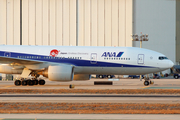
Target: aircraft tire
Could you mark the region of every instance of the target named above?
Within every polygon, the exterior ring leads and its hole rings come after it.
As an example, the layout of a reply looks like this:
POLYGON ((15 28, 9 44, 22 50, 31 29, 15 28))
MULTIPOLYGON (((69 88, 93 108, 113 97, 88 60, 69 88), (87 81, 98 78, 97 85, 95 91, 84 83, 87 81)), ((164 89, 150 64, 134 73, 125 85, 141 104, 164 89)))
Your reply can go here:
POLYGON ((19 80, 17 80, 13 83, 17 86, 20 86, 21 85, 21 81, 19 80))
POLYGON ((27 80, 27 85, 31 85, 32 84, 30 79, 27 80))
POLYGON ((23 80, 22 83, 23 86, 26 86, 27 84, 27 80, 23 80))
POLYGON ((147 86, 149 85, 149 81, 144 81, 144 85, 147 86))
POLYGON ((175 75, 174 78, 177 79, 180 77, 177 75, 175 75))
POLYGON ((45 80, 41 80, 43 79, 39 80, 39 85, 44 85, 45 84, 45 80))
POLYGON ((34 81, 32 80, 27 80, 27 84, 30 86, 33 86, 34 85, 34 81))
POLYGON ((150 80, 149 84, 155 84, 153 83, 155 82, 150 80))
POLYGON ((32 81, 34 81, 34 85, 38 85, 38 80, 36 79, 34 80, 32 81))

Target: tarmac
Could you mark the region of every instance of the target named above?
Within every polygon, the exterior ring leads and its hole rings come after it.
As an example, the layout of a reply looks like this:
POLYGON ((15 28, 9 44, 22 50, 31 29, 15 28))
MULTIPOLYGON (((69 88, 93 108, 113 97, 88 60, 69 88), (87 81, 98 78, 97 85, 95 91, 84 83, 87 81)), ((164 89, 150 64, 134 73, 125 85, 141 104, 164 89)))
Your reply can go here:
MULTIPOLYGON (((42 86, 41 85, 33 86, 15 86, 13 81, 0 81, 0 89, 62 89, 70 89, 68 85, 72 84, 76 87, 72 89, 180 89, 180 79, 175 79, 171 76, 167 78, 156 79, 152 79, 154 82, 154 84, 148 86, 144 86, 144 83, 143 85, 144 80, 140 81, 139 79, 114 79, 116 80, 110 79, 93 79, 86 81, 81 81, 61 82, 57 82, 46 80, 46 84, 42 86), (94 81, 112 81, 114 85, 94 85, 94 81)), ((168 103, 180 103, 180 97, 178 96, 174 96, 172 95, 171 97, 165 96, 164 97, 159 95, 155 96, 145 96, 147 95, 141 96, 141 97, 137 95, 133 97, 134 96, 124 96, 126 97, 118 96, 103 96, 99 95, 99 97, 93 96, 88 97, 84 95, 85 96, 76 96, 76 94, 69 94, 69 96, 66 94, 62 94, 68 96, 61 96, 59 93, 56 97, 54 96, 48 95, 44 97, 40 95, 36 97, 37 96, 18 96, 19 95, 17 94, 12 94, 14 95, 18 95, 14 97, 13 97, 8 94, 9 96, 0 97, 0 102, 31 102, 38 102, 36 101, 43 102, 69 102, 74 103, 72 102, 90 103, 94 102, 109 103, 168 103)), ((63 120, 61 119, 91 120, 95 120, 93 119, 100 120, 112 119, 123 120, 175 120, 179 120, 180 116, 179 114, 175 114, 171 115, 171 114, 166 115, 158 114, 0 114, 0 120, 3 119, 8 120, 23 119, 27 120, 32 119, 37 120, 44 119, 42 120, 56 119, 63 120)))
POLYGON ((159 114, 161 115, 153 114, 0 114, 0 120, 33 120, 66 120, 64 119, 73 120, 179 120, 180 116, 180 115, 174 114, 159 114))
POLYGON ((72 84, 76 87, 73 89, 180 89, 180 79, 175 79, 171 76, 168 77, 159 79, 152 79, 154 82, 154 84, 148 86, 144 86, 144 80, 140 81, 139 79, 127 79, 129 78, 123 79, 118 79, 118 82, 117 79, 96 79, 94 78, 90 80, 82 81, 75 81, 66 82, 48 81, 50 80, 46 79, 46 84, 44 85, 26 86, 16 86, 14 85, 14 81, 0 81, 0 89, 69 89, 69 85, 72 84), (94 85, 94 81, 112 81, 113 83, 113 85, 94 85))
POLYGON ((0 94, 0 101, 1 103, 6 102, 4 103, 11 102, 25 102, 44 103, 48 102, 53 103, 151 103, 176 104, 180 103, 180 95, 115 95, 109 94, 111 95, 104 94, 106 95, 88 94, 48 94, 4 94, 6 95, 0 94))

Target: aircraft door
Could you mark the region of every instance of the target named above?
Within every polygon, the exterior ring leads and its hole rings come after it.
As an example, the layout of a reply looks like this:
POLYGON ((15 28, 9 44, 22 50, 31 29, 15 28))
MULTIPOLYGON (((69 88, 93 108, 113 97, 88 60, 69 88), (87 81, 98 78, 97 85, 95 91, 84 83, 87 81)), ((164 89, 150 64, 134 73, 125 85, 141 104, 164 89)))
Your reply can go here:
POLYGON ((138 54, 138 64, 144 64, 144 54, 138 54))
POLYGON ((9 52, 5 52, 4 55, 6 57, 10 57, 11 55, 11 53, 9 52))
POLYGON ((90 60, 91 64, 96 64, 97 62, 97 53, 91 53, 91 62, 90 60))

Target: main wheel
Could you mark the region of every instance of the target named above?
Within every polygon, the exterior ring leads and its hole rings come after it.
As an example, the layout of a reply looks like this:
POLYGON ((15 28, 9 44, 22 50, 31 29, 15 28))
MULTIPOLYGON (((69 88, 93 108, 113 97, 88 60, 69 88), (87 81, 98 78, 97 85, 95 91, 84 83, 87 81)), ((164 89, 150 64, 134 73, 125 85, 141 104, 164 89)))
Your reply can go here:
POLYGON ((23 86, 26 86, 27 84, 27 80, 23 80, 22 83, 23 86))
POLYGON ((17 86, 20 86, 21 85, 21 81, 19 80, 17 80, 13 83, 17 86))
POLYGON ((144 81, 144 85, 147 86, 149 85, 149 81, 144 81))
POLYGON ((29 78, 27 81, 27 85, 31 85, 31 80, 29 78))
POLYGON ((41 80, 43 79, 39 80, 39 85, 44 85, 45 84, 45 80, 41 80))
POLYGON ((34 81, 29 79, 27 81, 27 85, 31 86, 34 85, 34 81))
POLYGON ((32 80, 34 81, 34 85, 38 85, 38 80, 36 79, 32 80))

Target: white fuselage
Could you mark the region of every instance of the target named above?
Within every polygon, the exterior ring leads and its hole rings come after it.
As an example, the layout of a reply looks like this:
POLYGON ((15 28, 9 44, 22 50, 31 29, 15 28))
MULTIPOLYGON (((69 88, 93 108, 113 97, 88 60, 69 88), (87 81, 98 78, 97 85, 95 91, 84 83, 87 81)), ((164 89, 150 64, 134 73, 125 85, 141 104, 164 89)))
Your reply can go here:
MULTIPOLYGON (((163 54, 153 51, 145 49, 132 47, 92 47, 70 46, 10 46, 2 45, 0 48, 0 58, 8 58, 15 59, 16 61, 20 60, 24 60, 23 64, 19 66, 24 66, 32 70, 36 70, 46 68, 51 65, 55 65, 68 64, 74 66, 74 74, 103 74, 126 75, 139 75, 158 72, 171 68, 173 66, 173 62, 165 57, 163 54), (24 61, 29 61, 40 62, 40 64, 27 64, 24 61)), ((12 64, 12 60, 9 61, 1 59, 0 63, 5 64, 12 64)), ((11 67, 16 68, 12 65, 11 67)))

